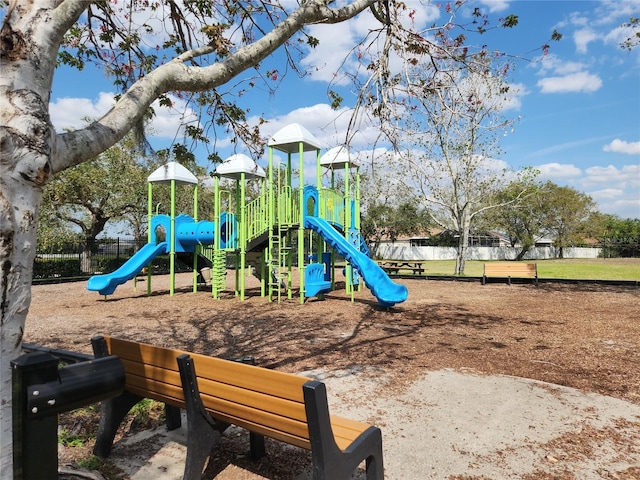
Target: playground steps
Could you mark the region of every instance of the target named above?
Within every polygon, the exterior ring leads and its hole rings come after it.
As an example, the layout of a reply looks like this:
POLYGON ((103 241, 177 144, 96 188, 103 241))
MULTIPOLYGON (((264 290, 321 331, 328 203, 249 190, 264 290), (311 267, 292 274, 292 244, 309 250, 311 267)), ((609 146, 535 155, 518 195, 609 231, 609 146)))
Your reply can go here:
POLYGON ((213 295, 215 298, 219 298, 219 294, 226 288, 226 252, 222 250, 218 250, 213 253, 212 264, 212 279, 211 277, 213 295))
POLYGON ((287 240, 287 234, 290 229, 289 226, 280 224, 269 237, 269 271, 273 273, 269 278, 268 288, 270 301, 277 297, 278 302, 280 302, 283 286, 286 287, 290 282, 288 265, 292 249, 287 240))

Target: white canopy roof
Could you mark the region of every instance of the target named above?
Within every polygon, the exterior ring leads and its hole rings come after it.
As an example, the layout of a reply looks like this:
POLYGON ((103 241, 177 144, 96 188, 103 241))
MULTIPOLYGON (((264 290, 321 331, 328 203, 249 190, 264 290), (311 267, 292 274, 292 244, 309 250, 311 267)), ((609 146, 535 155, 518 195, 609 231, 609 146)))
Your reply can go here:
POLYGON ((177 184, 197 184, 198 182, 197 178, 188 170, 183 166, 176 162, 170 162, 155 170, 155 171, 148 176, 147 180, 148 182, 163 183, 168 183, 172 180, 175 180, 177 184))
POLYGON ((246 178, 265 178, 266 174, 263 168, 257 165, 255 161, 246 155, 242 154, 234 154, 228 158, 220 165, 216 168, 215 173, 216 175, 228 178, 239 179, 242 173, 244 173, 246 178))
POLYGON ((345 168, 347 163, 351 166, 358 166, 358 164, 351 156, 349 151, 346 146, 338 146, 331 149, 321 156, 320 161, 321 165, 331 168, 345 168))
POLYGON ((320 149, 319 141, 305 128, 297 123, 294 123, 284 127, 274 134, 268 143, 268 146, 287 153, 299 153, 300 143, 303 143, 303 151, 311 151, 320 149))

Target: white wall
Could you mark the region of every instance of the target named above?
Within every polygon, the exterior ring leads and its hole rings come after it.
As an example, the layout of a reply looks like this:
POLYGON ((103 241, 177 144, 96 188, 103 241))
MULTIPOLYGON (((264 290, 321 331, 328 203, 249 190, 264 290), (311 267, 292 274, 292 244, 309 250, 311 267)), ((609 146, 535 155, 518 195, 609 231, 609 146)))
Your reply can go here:
MULTIPOLYGON (((385 259, 410 260, 451 260, 456 258, 456 247, 434 247, 430 246, 414 247, 406 245, 383 243, 379 246, 378 257, 385 259)), ((468 247, 466 260, 511 260, 515 259, 519 250, 512 247, 468 247)), ((559 258, 559 249, 555 247, 534 247, 525 255, 524 260, 535 260, 559 258)), ((598 258, 601 252, 600 248, 566 247, 563 252, 564 258, 598 258)))

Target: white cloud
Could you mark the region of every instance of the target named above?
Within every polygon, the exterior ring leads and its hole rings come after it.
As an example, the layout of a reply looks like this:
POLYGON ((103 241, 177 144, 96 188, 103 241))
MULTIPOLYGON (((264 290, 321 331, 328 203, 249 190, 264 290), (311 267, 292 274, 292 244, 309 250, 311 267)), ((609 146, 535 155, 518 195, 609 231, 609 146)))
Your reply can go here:
POLYGON ((603 151, 608 152, 622 153, 632 155, 640 155, 640 142, 628 142, 618 139, 616 139, 611 142, 603 146, 603 151))
POLYGON ((640 165, 625 165, 620 168, 613 165, 609 165, 605 167, 599 166, 590 167, 585 170, 586 177, 585 182, 589 185, 600 185, 605 184, 610 185, 617 184, 622 188, 629 188, 631 187, 636 189, 640 188, 640 165))
POLYGON ((623 218, 640 218, 640 165, 624 165, 617 167, 613 165, 603 166, 595 166, 587 168, 583 171, 572 164, 549 163, 535 167, 541 171, 541 179, 551 181, 559 185, 567 185, 592 197, 597 204, 600 211, 604 213, 616 214, 623 218))
POLYGON ((588 49, 588 44, 598 38, 598 36, 595 32, 588 28, 583 28, 585 29, 576 30, 573 35, 576 48, 578 53, 587 53, 588 49))
POLYGON ((150 125, 151 135, 154 137, 166 138, 170 139, 183 135, 184 125, 189 124, 197 126, 199 122, 197 113, 190 107, 186 101, 169 94, 168 96, 173 103, 171 108, 160 106, 158 99, 152 103, 152 107, 155 113, 150 125))
MULTIPOLYGON (((301 61, 301 65, 309 70, 310 79, 344 85, 351 84, 352 79, 342 76, 345 70, 351 74, 361 68, 360 62, 366 63, 368 57, 375 58, 380 48, 372 37, 366 36, 383 28, 378 20, 367 10, 349 21, 327 25, 312 25, 308 27, 309 34, 319 40, 318 46, 309 50, 305 58, 301 61), (360 60, 358 56, 364 56, 366 60, 360 60), (362 48, 356 47, 363 42, 362 48)), ((422 30, 439 18, 441 9, 434 5, 424 5, 421 0, 406 0, 406 9, 401 14, 401 20, 403 24, 411 24, 413 29, 417 31, 422 30)), ((403 65, 399 59, 392 57, 390 61, 391 71, 403 65)))
POLYGON ((541 173, 541 177, 544 179, 553 181, 560 180, 565 180, 573 178, 577 178, 582 175, 582 171, 577 167, 572 164, 548 163, 536 167, 541 173))
POLYGON ((580 92, 594 92, 600 89, 603 83, 599 76, 585 72, 579 72, 563 76, 549 77, 540 80, 536 83, 540 88, 541 93, 557 93, 580 92))
MULTIPOLYGON (((345 132, 347 131, 353 110, 348 108, 342 108, 334 111, 328 104, 317 104, 312 106, 295 109, 286 114, 271 119, 261 126, 261 132, 265 138, 269 138, 280 129, 292 123, 297 123, 301 125, 314 135, 324 149, 328 149, 345 143, 345 132)), ((360 124, 354 137, 350 139, 350 144, 353 150, 373 147, 380 131, 370 125, 360 124)), ((249 120, 250 125, 258 121, 258 116, 249 120)))
POLYGON ((589 167, 585 171, 585 176, 576 183, 575 188, 588 194, 597 202, 599 210, 604 213, 616 214, 623 218, 640 218, 640 165, 624 165, 620 167, 609 165, 604 167, 600 166, 589 167))
POLYGON ((489 7, 489 11, 493 13, 494 12, 498 12, 506 10, 510 5, 510 0, 481 0, 480 4, 481 3, 489 7))
POLYGON ((623 218, 640 218, 640 194, 616 188, 610 188, 606 189, 590 191, 589 194, 597 204, 599 210, 603 213, 615 214, 623 218))
MULTIPOLYGON (((86 126, 88 122, 99 119, 111 109, 115 103, 114 93, 102 92, 95 99, 65 97, 54 100, 50 105, 51 120, 58 133, 67 130, 74 130, 86 126)), ((198 123, 196 112, 188 106, 187 102, 172 95, 167 95, 173 102, 172 108, 161 107, 157 100, 152 104, 155 115, 150 125, 151 137, 172 139, 183 134, 183 125, 198 123)))
POLYGON ((301 63, 310 72, 310 77, 314 80, 329 82, 346 83, 348 80, 338 81, 336 77, 343 63, 348 56, 355 44, 353 26, 352 22, 344 22, 342 23, 328 26, 324 25, 318 25, 310 26, 308 30, 310 35, 320 40, 318 46, 310 50, 301 63))
POLYGON ((66 130, 74 130, 86 126, 88 122, 92 121, 101 117, 111 109, 115 103, 114 94, 101 91, 96 99, 82 98, 73 98, 67 97, 59 98, 50 104, 50 114, 51 120, 57 132, 62 132, 66 130))
POLYGON ((607 189, 599 190, 591 192, 590 196, 597 202, 601 202, 614 200, 618 199, 624 195, 624 190, 617 188, 609 188, 607 189))
POLYGON ((535 67, 538 67, 538 75, 542 76, 546 75, 550 72, 555 75, 565 75, 580 72, 586 69, 587 67, 584 63, 576 61, 570 61, 561 58, 553 54, 549 54, 549 55, 541 57, 538 63, 531 64, 535 67))
POLYGON ((509 91, 504 99, 503 110, 509 110, 513 109, 516 110, 520 110, 522 103, 522 99, 531 93, 524 83, 510 83, 509 86, 509 91))

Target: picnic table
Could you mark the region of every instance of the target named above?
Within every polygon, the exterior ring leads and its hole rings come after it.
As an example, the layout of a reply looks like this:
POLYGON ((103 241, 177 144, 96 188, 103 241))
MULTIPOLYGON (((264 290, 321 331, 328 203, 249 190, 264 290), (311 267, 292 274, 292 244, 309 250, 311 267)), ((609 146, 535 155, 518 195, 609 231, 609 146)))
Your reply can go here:
POLYGON ((379 265, 386 273, 391 274, 398 274, 400 270, 409 270, 415 275, 419 274, 423 274, 426 270, 422 261, 391 260, 387 260, 389 261, 380 262, 379 265))

